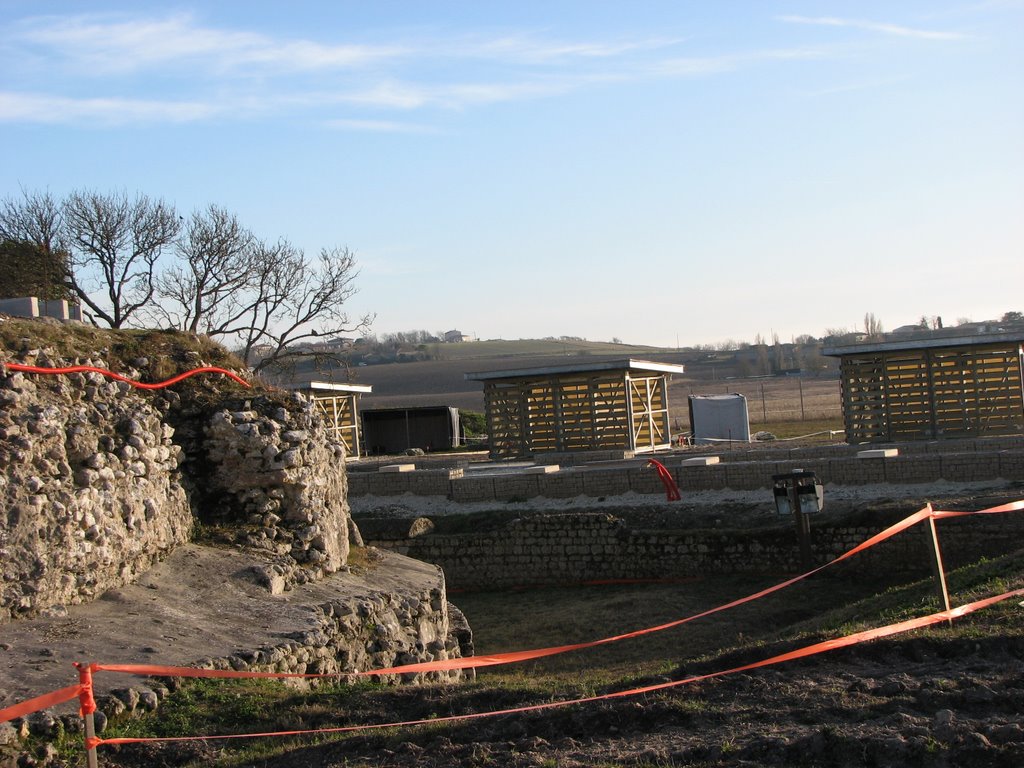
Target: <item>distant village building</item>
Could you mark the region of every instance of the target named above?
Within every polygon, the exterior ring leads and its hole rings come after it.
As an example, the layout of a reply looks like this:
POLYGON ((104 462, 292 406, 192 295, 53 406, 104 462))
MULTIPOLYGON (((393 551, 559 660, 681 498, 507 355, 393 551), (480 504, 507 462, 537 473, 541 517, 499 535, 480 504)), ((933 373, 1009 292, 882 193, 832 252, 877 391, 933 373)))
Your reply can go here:
POLYGON ((464 333, 457 330, 451 330, 444 333, 444 339, 445 343, 455 343, 476 341, 476 339, 473 335, 464 333))
POLYGON ((631 359, 539 368, 467 373, 465 379, 483 382, 486 417, 492 458, 524 458, 543 453, 603 450, 649 452, 671 446, 668 400, 668 381, 672 373, 684 373, 684 366, 635 360, 631 359))
POLYGON ((306 345, 311 351, 327 354, 337 353, 351 348, 354 343, 353 339, 345 337, 335 337, 333 338, 306 345))
POLYGON ((822 352, 839 358, 843 411, 847 443, 889 442, 1024 434, 1024 330, 1008 333, 913 337, 876 343, 828 347, 822 352))

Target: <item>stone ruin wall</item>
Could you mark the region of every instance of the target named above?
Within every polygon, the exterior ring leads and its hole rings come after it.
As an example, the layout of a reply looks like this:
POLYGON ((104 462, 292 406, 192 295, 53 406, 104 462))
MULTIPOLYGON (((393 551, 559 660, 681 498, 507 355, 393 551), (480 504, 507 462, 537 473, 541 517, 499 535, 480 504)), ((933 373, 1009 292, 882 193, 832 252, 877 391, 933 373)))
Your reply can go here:
POLYGON ((0 596, 0 621, 94 599, 107 589, 133 581, 158 559, 190 537, 193 519, 178 467, 181 452, 154 401, 133 393, 128 385, 95 374, 40 377, 7 371, 0 376, 0 575, 4 584, 0 596))
POLYGON ((213 411, 182 425, 180 439, 187 449, 183 470, 192 481, 199 518, 206 524, 226 526, 232 542, 264 553, 269 562, 263 573, 265 585, 275 594, 292 584, 315 580, 337 571, 347 563, 350 546, 350 531, 355 534, 348 508, 344 445, 331 441, 312 403, 294 394, 285 403, 263 396, 226 402, 227 407, 213 411))
MULTIPOLYGON (((595 513, 540 514, 513 520, 500 530, 487 533, 436 534, 429 519, 377 520, 363 526, 368 543, 443 567, 450 588, 474 590, 539 585, 577 584, 585 581, 684 578, 715 574, 752 573, 801 573, 797 536, 790 526, 763 531, 677 531, 633 529, 610 513, 595 513)), ((957 519, 939 522, 938 532, 946 570, 1016 549, 1024 534, 1024 519, 1019 515, 997 515, 982 519, 957 519)), ((929 544, 920 525, 894 537, 838 566, 836 573, 870 574, 884 578, 890 574, 926 575, 930 573, 929 544)), ((842 526, 826 527, 812 524, 812 550, 815 566, 822 565, 878 533, 878 527, 842 526)))
MULTIPOLYGON (((226 407, 195 407, 171 390, 141 391, 98 374, 42 375, 1 370, 0 384, 0 622, 93 600, 106 590, 132 582, 175 547, 190 539, 196 519, 205 524, 224 523, 234 543, 262 551, 268 558, 263 580, 272 592, 334 572, 345 565, 349 550, 349 525, 343 445, 331 442, 312 406, 300 397, 255 395, 223 402, 226 407)), ((79 364, 108 367, 101 358, 69 361, 36 349, 19 361, 46 367, 79 364)), ((127 370, 123 374, 138 378, 138 371, 127 370)))

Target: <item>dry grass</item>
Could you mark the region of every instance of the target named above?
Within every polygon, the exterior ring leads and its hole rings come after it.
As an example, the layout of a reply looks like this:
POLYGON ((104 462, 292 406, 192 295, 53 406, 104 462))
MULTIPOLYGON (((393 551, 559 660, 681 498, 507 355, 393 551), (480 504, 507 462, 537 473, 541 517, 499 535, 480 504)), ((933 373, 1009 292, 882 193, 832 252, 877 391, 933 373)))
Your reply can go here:
MULTIPOLYGON (((476 652, 482 654, 577 643, 628 632, 647 626, 655 626, 706 610, 783 580, 763 574, 754 576, 706 577, 676 584, 603 585, 571 588, 550 588, 513 592, 469 593, 453 597, 473 627, 476 652)), ((770 641, 793 622, 807 621, 842 602, 871 596, 879 585, 823 577, 812 583, 795 585, 784 592, 738 608, 671 629, 630 640, 519 665, 479 671, 480 681, 498 685, 515 685, 541 677, 554 687, 575 684, 584 676, 590 685, 606 684, 618 679, 666 673, 684 659, 710 654, 731 646, 770 641)))
POLYGON ((772 377, 709 382, 686 380, 672 382, 669 393, 670 407, 674 428, 678 425, 683 429, 689 429, 688 396, 692 394, 701 395, 740 394, 746 398, 750 422, 752 431, 765 430, 777 433, 777 429, 786 432, 786 436, 805 434, 825 428, 838 429, 843 427, 839 379, 820 378, 772 377), (814 429, 791 428, 781 429, 780 424, 797 424, 819 425, 814 429))

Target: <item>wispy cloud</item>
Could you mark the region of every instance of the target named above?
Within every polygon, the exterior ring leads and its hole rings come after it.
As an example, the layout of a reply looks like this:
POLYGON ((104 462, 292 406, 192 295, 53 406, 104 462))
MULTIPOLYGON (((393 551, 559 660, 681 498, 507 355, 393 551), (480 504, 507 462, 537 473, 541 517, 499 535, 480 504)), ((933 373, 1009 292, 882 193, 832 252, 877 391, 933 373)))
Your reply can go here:
POLYGON ((527 30, 495 35, 399 35, 383 44, 331 42, 236 29, 215 28, 188 14, 141 16, 83 14, 25 18, 8 26, 1 44, 8 60, 17 64, 0 99, 0 122, 123 124, 134 122, 185 122, 215 119, 243 119, 284 114, 300 116, 340 130, 411 132, 425 129, 379 116, 383 112, 441 109, 463 110, 492 104, 548 98, 590 87, 660 79, 711 76, 769 61, 820 57, 820 50, 801 48, 691 56, 681 55, 682 38, 668 36, 601 40, 566 40, 527 30))
POLYGON ((290 72, 359 67, 370 63, 407 55, 403 46, 327 45, 306 40, 276 40, 258 33, 215 29, 196 24, 192 16, 182 14, 156 19, 139 19, 117 20, 97 16, 37 17, 23 21, 14 32, 14 39, 43 49, 60 60, 88 65, 100 74, 127 72, 170 64, 204 64, 220 71, 241 70, 256 65, 290 72))
POLYGON ((89 98, 79 99, 41 94, 30 94, 10 92, 0 92, 0 122, 23 122, 51 124, 89 123, 107 125, 114 125, 141 122, 160 122, 183 123, 209 119, 225 113, 223 107, 193 101, 179 102, 114 98, 89 98))
POLYGON ((683 42, 682 38, 656 38, 632 41, 604 42, 573 42, 549 40, 525 35, 513 35, 456 46, 447 50, 452 53, 457 52, 464 56, 480 58, 489 58, 530 63, 547 63, 564 59, 606 59, 668 48, 683 42))
POLYGON ((894 36, 931 40, 940 40, 944 41, 969 39, 969 36, 961 33, 921 29, 894 24, 881 22, 833 17, 811 17, 796 15, 786 15, 777 17, 781 21, 788 23, 823 26, 854 28, 894 36))
POLYGON ((502 36, 489 39, 443 39, 383 45, 351 44, 326 44, 306 39, 275 39, 258 33, 217 29, 200 25, 191 14, 177 14, 163 18, 115 19, 107 16, 35 17, 22 21, 14 31, 14 39, 36 46, 63 60, 87 64, 102 74, 125 72, 161 65, 203 63, 221 72, 247 70, 255 65, 284 73, 357 68, 402 59, 456 59, 471 58, 523 64, 541 64, 578 59, 610 59, 636 53, 661 49, 678 44, 681 40, 664 38, 610 42, 602 41, 561 41, 523 34, 502 36))

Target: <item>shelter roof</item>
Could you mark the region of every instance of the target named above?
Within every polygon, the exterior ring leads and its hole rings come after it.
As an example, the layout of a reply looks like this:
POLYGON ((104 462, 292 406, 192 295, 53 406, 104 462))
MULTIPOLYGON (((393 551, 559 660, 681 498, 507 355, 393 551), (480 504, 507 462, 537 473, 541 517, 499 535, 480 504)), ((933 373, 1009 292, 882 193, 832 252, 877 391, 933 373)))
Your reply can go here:
POLYGON ((343 393, 368 393, 372 392, 372 385, 360 385, 345 383, 341 383, 317 381, 297 381, 281 385, 285 388, 290 390, 309 391, 316 393, 340 392, 343 393))
POLYGON ((620 359, 607 361, 593 361, 568 365, 556 365, 531 368, 473 372, 465 373, 465 380, 478 381, 524 378, 562 374, 574 374, 616 370, 647 373, 684 373, 685 367, 680 364, 672 364, 630 359, 620 359))
POLYGON ((961 335, 922 337, 907 339, 827 347, 822 350, 824 355, 839 357, 850 355, 905 351, 910 350, 981 346, 1009 342, 1024 342, 1024 332, 1020 331, 1013 332, 961 335))

